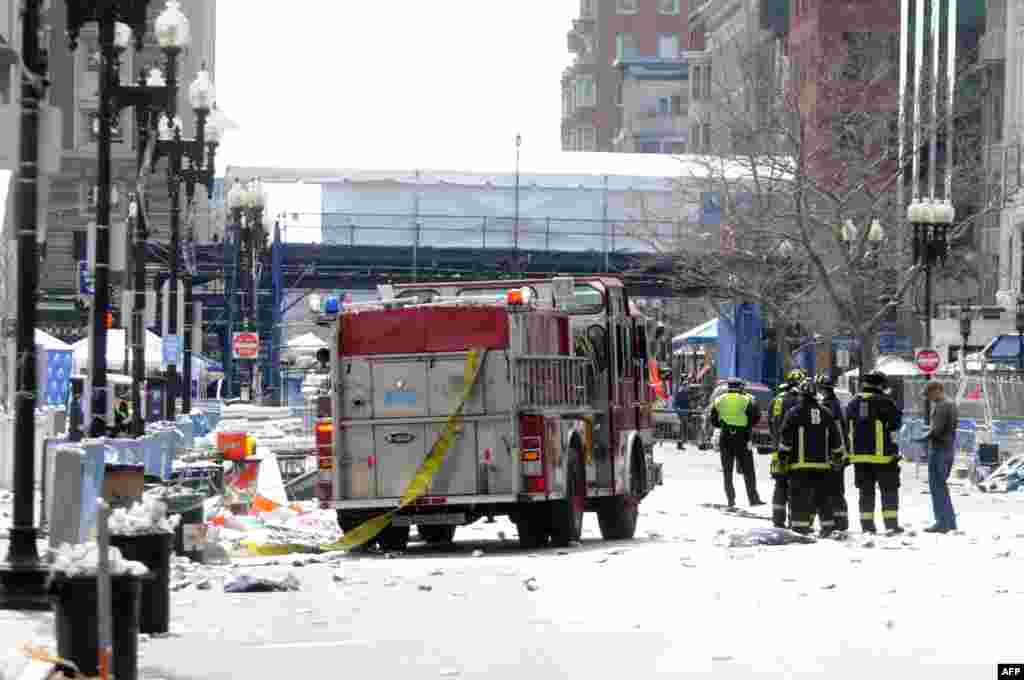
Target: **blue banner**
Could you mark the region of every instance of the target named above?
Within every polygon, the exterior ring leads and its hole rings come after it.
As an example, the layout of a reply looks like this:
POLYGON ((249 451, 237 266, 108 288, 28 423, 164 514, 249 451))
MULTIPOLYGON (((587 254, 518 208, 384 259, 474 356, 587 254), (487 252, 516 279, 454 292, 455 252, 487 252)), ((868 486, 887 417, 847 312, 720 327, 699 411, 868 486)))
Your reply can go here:
POLYGON ((721 224, 722 213, 721 196, 718 192, 703 192, 701 196, 702 210, 701 223, 706 226, 716 226, 721 224))

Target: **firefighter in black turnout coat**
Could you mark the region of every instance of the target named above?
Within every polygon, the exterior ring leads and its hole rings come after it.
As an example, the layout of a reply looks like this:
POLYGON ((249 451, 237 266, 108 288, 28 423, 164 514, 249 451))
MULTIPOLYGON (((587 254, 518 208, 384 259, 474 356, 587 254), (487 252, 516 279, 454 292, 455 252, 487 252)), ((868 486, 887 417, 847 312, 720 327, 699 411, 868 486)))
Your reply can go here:
MULTIPOLYGON (((840 531, 847 531, 849 528, 847 503, 845 497, 845 470, 849 463, 848 456, 844 455, 841 463, 832 472, 830 478, 832 505, 836 529, 840 531)), ((843 439, 845 449, 846 435, 846 429, 845 418, 840 400, 835 393, 835 383, 832 377, 828 375, 822 375, 818 382, 818 386, 822 405, 827 409, 836 421, 843 439)))
POLYGON ((859 492, 860 526, 864 532, 872 533, 876 532, 875 515, 875 486, 880 490, 883 522, 887 531, 898 534, 903 531, 898 522, 899 489, 900 483, 899 454, 896 436, 902 425, 902 413, 893 400, 883 392, 888 380, 883 373, 875 371, 864 375, 862 392, 851 401, 846 412, 849 435, 849 459, 854 464, 856 486, 859 492))
POLYGON ((813 516, 818 514, 822 536, 828 536, 835 529, 832 514, 830 477, 835 465, 842 463, 843 450, 840 431, 835 419, 818 401, 814 382, 806 379, 800 386, 800 400, 798 405, 788 411, 783 421, 781 432, 780 456, 787 466, 791 491, 791 524, 793 531, 806 534, 812 532, 813 516))
POLYGON ((802 370, 794 369, 787 374, 787 382, 781 387, 770 406, 769 425, 776 449, 772 454, 770 471, 774 484, 772 499, 772 510, 773 526, 786 529, 790 494, 789 480, 786 467, 780 456, 779 447, 781 440, 781 427, 785 416, 799 401, 799 386, 806 376, 802 370))

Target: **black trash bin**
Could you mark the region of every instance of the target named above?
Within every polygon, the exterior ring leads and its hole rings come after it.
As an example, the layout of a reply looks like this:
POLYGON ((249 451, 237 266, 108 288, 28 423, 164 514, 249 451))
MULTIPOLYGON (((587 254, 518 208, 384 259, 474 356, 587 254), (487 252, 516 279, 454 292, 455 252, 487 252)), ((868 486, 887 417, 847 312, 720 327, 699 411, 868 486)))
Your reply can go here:
POLYGON ((166 497, 162 499, 168 505, 168 515, 181 514, 181 519, 175 531, 174 551, 179 555, 187 557, 197 562, 201 562, 205 544, 204 494, 183 494, 166 497))
POLYGON ((110 545, 119 549, 125 559, 140 562, 150 570, 150 577, 143 581, 141 591, 141 604, 139 618, 139 632, 147 634, 160 634, 169 632, 170 606, 170 558, 174 536, 170 533, 142 535, 110 535, 110 545))
MULTIPOLYGON (((95 676, 99 673, 98 650, 97 578, 93 576, 64 577, 59 575, 52 580, 51 591, 53 596, 58 656, 75 663, 85 676, 95 676)), ((141 582, 145 577, 118 575, 111 577, 112 623, 112 674, 119 680, 138 680, 138 636, 141 582)))

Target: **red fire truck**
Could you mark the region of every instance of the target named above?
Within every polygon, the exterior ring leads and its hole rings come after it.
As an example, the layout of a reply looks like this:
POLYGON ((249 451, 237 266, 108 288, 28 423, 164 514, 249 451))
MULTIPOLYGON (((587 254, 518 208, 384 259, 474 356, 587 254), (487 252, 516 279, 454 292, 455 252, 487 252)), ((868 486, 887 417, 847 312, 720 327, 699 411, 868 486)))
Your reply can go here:
POLYGON ((397 550, 406 546, 412 524, 427 543, 450 543, 457 528, 487 516, 506 515, 517 525, 521 546, 565 545, 580 538, 584 511, 596 512, 604 539, 630 539, 635 533, 639 502, 661 481, 661 466, 653 461, 652 391, 646 379, 649 349, 644 322, 632 309, 621 278, 556 278, 534 280, 436 283, 380 287, 380 302, 346 307, 336 322, 331 354, 331 419, 317 423, 320 471, 316 492, 323 508, 336 508, 341 529, 350 533, 367 520, 396 509, 433 447, 449 426, 449 418, 465 392, 464 371, 470 351, 484 350, 478 379, 469 392, 445 457, 420 497, 394 514, 391 525, 375 538, 382 549, 397 550))

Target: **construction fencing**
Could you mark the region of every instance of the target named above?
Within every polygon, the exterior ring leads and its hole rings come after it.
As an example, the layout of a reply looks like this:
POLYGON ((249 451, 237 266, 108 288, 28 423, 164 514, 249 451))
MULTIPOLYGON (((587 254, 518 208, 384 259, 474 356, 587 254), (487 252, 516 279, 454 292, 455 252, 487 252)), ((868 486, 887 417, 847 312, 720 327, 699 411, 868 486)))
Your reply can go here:
MULTIPOLYGON (((955 447, 958 453, 958 466, 973 470, 977 467, 992 467, 1016 455, 1024 453, 1024 379, 1016 373, 986 372, 961 379, 955 376, 937 376, 931 379, 944 385, 947 398, 955 399, 958 409, 959 421, 955 447), (979 445, 994 444, 998 450, 998 459, 993 458, 990 449, 982 461, 978 457, 979 445)), ((927 446, 913 440, 925 434, 923 390, 930 379, 908 377, 901 380, 901 394, 903 403, 904 425, 900 433, 900 449, 905 458, 921 464, 927 460, 927 446)))

